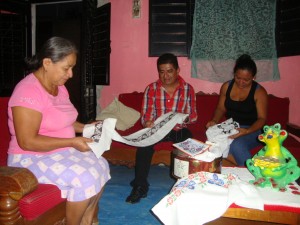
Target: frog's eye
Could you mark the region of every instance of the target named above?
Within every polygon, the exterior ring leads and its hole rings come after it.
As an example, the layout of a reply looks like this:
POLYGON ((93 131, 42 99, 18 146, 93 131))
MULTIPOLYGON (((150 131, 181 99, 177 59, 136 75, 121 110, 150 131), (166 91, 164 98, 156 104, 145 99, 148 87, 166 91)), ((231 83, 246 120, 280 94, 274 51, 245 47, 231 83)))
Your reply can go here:
POLYGON ((281 129, 281 125, 279 123, 275 123, 277 124, 274 124, 273 128, 274 126, 274 129, 279 130, 281 129))
POLYGON ((263 131, 266 132, 269 130, 269 126, 264 126, 263 131))

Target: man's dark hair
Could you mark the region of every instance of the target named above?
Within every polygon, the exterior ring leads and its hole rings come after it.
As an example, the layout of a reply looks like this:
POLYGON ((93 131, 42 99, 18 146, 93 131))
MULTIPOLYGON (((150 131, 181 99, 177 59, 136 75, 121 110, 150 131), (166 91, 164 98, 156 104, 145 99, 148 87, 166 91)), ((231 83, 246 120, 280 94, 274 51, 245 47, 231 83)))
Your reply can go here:
POLYGON ((179 68, 178 63, 177 57, 174 54, 170 53, 166 53, 162 55, 157 59, 157 68, 159 71, 159 65, 164 64, 172 64, 176 70, 177 69, 179 68))

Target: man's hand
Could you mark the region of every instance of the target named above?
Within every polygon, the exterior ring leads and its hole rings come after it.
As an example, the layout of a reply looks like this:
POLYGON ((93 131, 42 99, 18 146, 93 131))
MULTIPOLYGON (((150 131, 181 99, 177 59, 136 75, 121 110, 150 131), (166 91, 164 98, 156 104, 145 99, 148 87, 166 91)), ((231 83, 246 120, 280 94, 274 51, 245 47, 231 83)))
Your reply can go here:
POLYGON ((146 128, 150 128, 154 126, 154 122, 149 120, 150 121, 146 121, 144 124, 145 129, 146 128))

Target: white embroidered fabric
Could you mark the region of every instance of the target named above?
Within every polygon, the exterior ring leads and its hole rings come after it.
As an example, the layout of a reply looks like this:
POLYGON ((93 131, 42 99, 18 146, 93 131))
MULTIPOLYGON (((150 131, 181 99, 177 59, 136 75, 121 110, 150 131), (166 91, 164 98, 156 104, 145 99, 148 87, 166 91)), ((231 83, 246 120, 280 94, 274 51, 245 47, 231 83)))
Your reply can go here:
POLYGON ((277 191, 269 187, 264 188, 255 186, 248 181, 255 179, 247 168, 231 167, 222 167, 222 174, 218 174, 206 172, 199 172, 191 174, 178 180, 168 195, 167 195, 157 204, 151 209, 164 225, 201 225, 218 218, 224 214, 227 209, 232 203, 245 208, 264 210, 265 206, 292 207, 294 212, 299 212, 300 208, 300 186, 295 182, 290 183, 285 192, 277 191))
POLYGON ((201 225, 218 218, 223 215, 229 206, 233 203, 239 204, 241 199, 243 199, 242 206, 263 210, 263 201, 255 186, 241 180, 233 173, 219 174, 201 171, 187 176, 177 181, 170 193, 163 198, 159 203, 152 208, 152 210, 165 225, 201 225))
POLYGON ((117 121, 117 119, 113 118, 109 118, 94 124, 89 124, 85 125, 83 132, 83 137, 93 138, 93 142, 89 143, 87 143, 90 148, 95 154, 98 159, 105 151, 109 150, 112 142, 113 132, 115 130, 115 126, 117 121))
POLYGON ((213 151, 217 152, 221 152, 224 158, 228 156, 230 144, 232 143, 233 139, 228 138, 228 137, 237 133, 239 131, 235 128, 239 128, 239 124, 236 122, 231 118, 219 124, 217 124, 208 128, 206 132, 207 140, 212 143, 215 143, 215 148, 213 151))
POLYGON ((109 150, 112 140, 120 142, 133 146, 140 147, 152 145, 158 142, 163 138, 178 124, 183 124, 185 119, 188 117, 188 114, 177 113, 173 112, 168 113, 163 115, 156 120, 152 128, 145 128, 127 136, 122 136, 115 130, 116 120, 117 119, 109 118, 96 124, 90 124, 85 126, 83 133, 84 138, 85 137, 91 138, 95 141, 92 143, 87 143, 98 158, 104 153, 102 152, 109 150))

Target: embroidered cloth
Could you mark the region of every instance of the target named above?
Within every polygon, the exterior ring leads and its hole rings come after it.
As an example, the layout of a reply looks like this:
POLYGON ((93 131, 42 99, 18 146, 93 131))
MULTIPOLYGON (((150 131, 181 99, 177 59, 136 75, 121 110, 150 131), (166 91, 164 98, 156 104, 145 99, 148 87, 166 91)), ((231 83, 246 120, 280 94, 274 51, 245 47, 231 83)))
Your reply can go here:
POLYGON ((236 128, 240 127, 238 126, 240 125, 236 122, 231 118, 219 124, 217 124, 208 128, 206 132, 207 139, 208 141, 216 144, 214 148, 219 148, 214 150, 217 152, 221 152, 221 153, 225 159, 228 156, 230 144, 232 143, 233 139, 228 138, 228 137, 237 133, 239 132, 236 128))
POLYGON ((119 135, 115 129, 116 119, 112 118, 109 118, 96 124, 92 124, 86 125, 83 132, 83 136, 91 138, 95 141, 92 143, 87 143, 98 158, 104 153, 102 152, 109 150, 112 140, 120 142, 133 146, 139 147, 144 146, 148 146, 156 143, 160 141, 164 137, 178 124, 183 124, 185 119, 188 117, 188 114, 177 113, 173 112, 169 112, 161 116, 154 122, 154 126, 151 128, 145 128, 138 131, 132 134, 127 136, 123 136, 119 135))
POLYGON ((254 178, 247 168, 236 168, 230 167, 228 168, 222 168, 222 174, 217 174, 206 172, 198 172, 178 180, 173 187, 170 193, 166 196, 156 205, 152 209, 153 213, 166 225, 201 225, 218 218, 224 214, 228 207, 233 204, 243 207, 263 210, 268 206, 272 205, 277 207, 280 206, 289 206, 296 212, 300 212, 300 187, 295 182, 289 185, 288 191, 284 192, 280 192, 267 188, 257 187, 247 182, 254 178))

